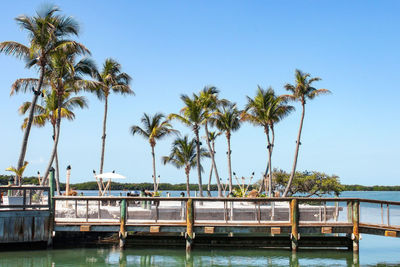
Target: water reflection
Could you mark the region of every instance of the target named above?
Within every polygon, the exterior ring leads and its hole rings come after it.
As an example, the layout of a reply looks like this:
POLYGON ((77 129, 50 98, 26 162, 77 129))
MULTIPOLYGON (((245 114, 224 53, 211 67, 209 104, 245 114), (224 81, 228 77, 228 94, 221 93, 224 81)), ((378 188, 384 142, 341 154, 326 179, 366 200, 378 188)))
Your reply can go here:
POLYGON ((23 267, 34 266, 117 266, 123 267, 130 266, 184 266, 188 267, 197 266, 294 266, 359 266, 358 259, 358 255, 347 251, 334 251, 330 250, 318 251, 301 251, 294 253, 284 250, 264 250, 260 249, 244 250, 214 249, 210 250, 202 249, 196 249, 191 254, 186 254, 184 249, 159 249, 129 248, 122 250, 116 248, 104 248, 60 249, 47 250, 24 252, 0 252, 0 266, 19 266, 23 267))

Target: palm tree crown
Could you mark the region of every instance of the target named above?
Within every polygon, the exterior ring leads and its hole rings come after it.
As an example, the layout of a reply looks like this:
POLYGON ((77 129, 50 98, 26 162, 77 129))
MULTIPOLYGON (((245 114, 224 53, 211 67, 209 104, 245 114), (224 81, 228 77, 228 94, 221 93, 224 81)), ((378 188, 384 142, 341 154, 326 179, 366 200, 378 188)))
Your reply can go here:
POLYGON ((97 97, 101 100, 108 97, 111 92, 118 93, 124 95, 134 94, 130 86, 131 78, 129 75, 121 70, 122 68, 120 63, 111 58, 105 59, 102 69, 101 73, 96 73, 95 76, 96 79, 99 83, 98 90, 95 90, 97 97))
POLYGON ((289 83, 284 86, 285 89, 292 93, 291 95, 285 95, 288 99, 300 101, 304 105, 307 99, 313 100, 317 96, 323 94, 327 94, 331 92, 327 89, 317 89, 311 85, 313 84, 311 83, 322 80, 318 77, 311 78, 311 75, 308 73, 304 73, 300 70, 296 69, 295 72, 295 85, 289 84, 289 83))

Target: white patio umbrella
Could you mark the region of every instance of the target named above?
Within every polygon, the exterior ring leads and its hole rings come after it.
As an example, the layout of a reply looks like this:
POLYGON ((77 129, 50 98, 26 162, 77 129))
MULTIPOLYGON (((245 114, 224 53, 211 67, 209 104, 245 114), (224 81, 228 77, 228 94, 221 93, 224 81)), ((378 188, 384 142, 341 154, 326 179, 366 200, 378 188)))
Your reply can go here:
POLYGON ((99 179, 109 179, 105 188, 103 183, 104 190, 102 191, 99 184, 99 190, 102 196, 109 190, 111 182, 111 179, 126 179, 126 177, 122 175, 118 174, 114 172, 107 172, 109 173, 104 173, 96 175, 95 176, 96 180, 99 179))

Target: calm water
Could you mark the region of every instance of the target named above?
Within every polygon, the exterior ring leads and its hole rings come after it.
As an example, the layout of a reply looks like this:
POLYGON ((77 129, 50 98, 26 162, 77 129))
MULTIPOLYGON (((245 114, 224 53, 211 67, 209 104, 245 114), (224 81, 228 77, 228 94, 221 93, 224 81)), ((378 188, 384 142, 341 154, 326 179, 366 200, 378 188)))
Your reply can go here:
MULTIPOLYGON (((352 264, 358 260, 360 266, 400 266, 400 238, 395 238, 363 235, 360 244, 360 251, 358 259, 353 257, 353 253, 345 251, 325 250, 299 251, 295 255, 286 250, 240 249, 194 249, 190 259, 186 259, 184 248, 168 249, 146 248, 127 248, 122 251, 114 247, 89 248, 57 249, 26 251, 0 252, 0 266, 85 266, 204 266, 358 266, 352 264)), ((400 201, 400 192, 344 192, 342 197, 356 197, 400 201)), ((112 192, 117 196, 120 192, 112 192)), ((175 196, 175 192, 170 195, 175 196)))

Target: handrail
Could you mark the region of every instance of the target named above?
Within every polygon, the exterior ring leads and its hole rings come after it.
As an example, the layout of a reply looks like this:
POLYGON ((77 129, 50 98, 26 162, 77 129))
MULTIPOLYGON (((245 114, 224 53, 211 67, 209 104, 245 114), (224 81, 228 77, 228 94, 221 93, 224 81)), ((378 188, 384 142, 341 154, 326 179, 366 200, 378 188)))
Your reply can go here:
MULTIPOLYGON (((281 202, 290 201, 294 199, 301 201, 308 201, 321 202, 325 201, 329 202, 344 201, 363 201, 362 199, 356 198, 317 198, 295 197, 284 197, 265 198, 227 197, 148 197, 114 196, 54 196, 53 199, 58 200, 124 200, 132 200, 155 201, 186 201, 190 199, 197 201, 213 201, 217 202, 222 201, 227 201, 240 202, 244 201, 253 202, 281 202)), ((400 201, 396 203, 400 205, 400 201)))
POLYGON ((35 209, 39 208, 40 209, 45 208, 50 209, 50 202, 51 198, 50 193, 50 187, 46 186, 14 186, 10 185, 12 186, 0 186, 0 192, 5 191, 18 191, 22 193, 19 197, 22 197, 22 204, 15 204, 7 205, 1 204, 0 207, 0 211, 5 211, 3 210, 9 211, 13 209, 21 210, 31 209, 35 209), (40 191, 47 192, 47 204, 42 204, 32 203, 32 191, 40 191), (27 191, 29 191, 29 196, 27 196, 27 191))
POLYGON ((0 191, 1 189, 8 190, 20 190, 24 189, 29 190, 50 190, 50 187, 46 186, 0 186, 0 191))

